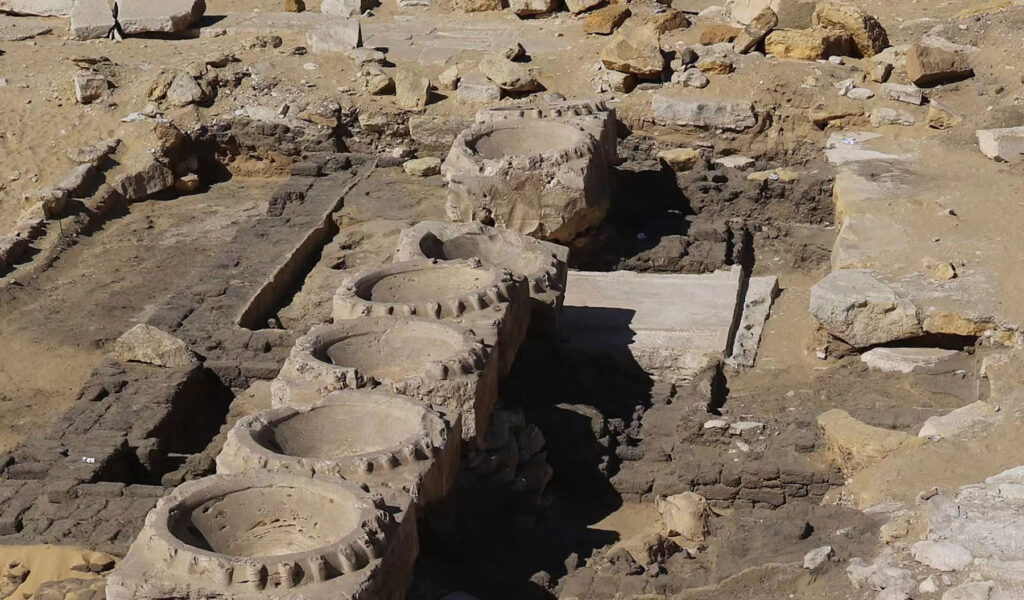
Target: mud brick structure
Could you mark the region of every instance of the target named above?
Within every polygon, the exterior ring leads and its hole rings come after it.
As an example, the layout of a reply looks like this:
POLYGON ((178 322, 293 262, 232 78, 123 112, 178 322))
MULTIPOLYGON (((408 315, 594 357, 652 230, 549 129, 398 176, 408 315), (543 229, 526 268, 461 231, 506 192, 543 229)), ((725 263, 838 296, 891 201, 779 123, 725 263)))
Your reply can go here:
POLYGON ((186 483, 161 500, 147 518, 143 531, 107 582, 107 600, 128 600, 212 597, 261 598, 273 593, 296 593, 308 598, 398 600, 404 597, 417 547, 414 508, 407 493, 386 488, 368 492, 355 483, 262 472, 239 475, 218 475, 186 483))
POLYGON ((448 187, 447 213, 450 220, 458 222, 474 221, 507 228, 543 239, 566 242, 603 220, 609 205, 608 158, 601 140, 592 134, 592 128, 570 121, 543 119, 501 119, 473 125, 456 138, 441 170, 448 187))
POLYGON ((312 406, 332 391, 379 386, 386 390, 416 398, 449 411, 456 426, 460 423, 465 439, 483 438, 490 413, 497 399, 497 364, 494 353, 469 329, 455 322, 381 316, 342 320, 334 324, 318 326, 297 341, 277 378, 272 383, 272 406, 312 406))
POLYGON ((569 251, 567 247, 529 237, 511 230, 490 227, 476 223, 447 223, 432 221, 425 221, 401 231, 395 255, 395 262, 426 258, 440 260, 451 260, 477 258, 488 268, 507 268, 528 280, 531 300, 530 328, 533 332, 542 334, 553 329, 561 309, 565 291, 569 251))
POLYGON ((423 259, 398 262, 375 269, 354 273, 334 294, 332 315, 334 319, 350 319, 365 315, 400 315, 453 320, 464 324, 482 337, 485 343, 495 348, 501 375, 508 372, 527 333, 530 315, 529 291, 526 279, 503 267, 491 268, 484 266, 480 258, 442 261, 423 259))
POLYGON ((421 403, 408 397, 370 390, 343 390, 328 394, 320 404, 305 408, 282 407, 264 411, 239 420, 229 432, 222 451, 217 458, 217 472, 225 474, 265 470, 319 477, 336 477, 369 484, 400 488, 409 493, 418 504, 426 504, 446 496, 455 480, 459 465, 459 432, 453 432, 442 416, 421 403))

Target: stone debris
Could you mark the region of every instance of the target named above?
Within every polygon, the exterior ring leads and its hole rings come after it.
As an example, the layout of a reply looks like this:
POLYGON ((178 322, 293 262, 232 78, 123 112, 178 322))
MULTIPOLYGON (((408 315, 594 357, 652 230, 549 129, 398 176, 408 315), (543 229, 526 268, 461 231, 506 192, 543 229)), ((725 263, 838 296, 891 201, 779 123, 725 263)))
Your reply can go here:
POLYGON ((620 28, 614 35, 609 44, 602 49, 600 56, 605 68, 635 75, 642 78, 654 78, 660 76, 665 67, 665 60, 661 52, 660 43, 660 34, 654 26, 650 25, 636 27, 626 30, 620 28))
POLYGON ((765 8, 754 17, 739 34, 734 41, 733 50, 738 54, 744 54, 756 48, 765 38, 778 24, 778 17, 774 11, 770 8, 765 8))
POLYGON ((583 27, 584 32, 589 34, 610 35, 630 17, 631 12, 627 5, 621 4, 613 4, 590 13, 584 22, 583 27))
POLYGON ((480 72, 502 90, 510 92, 530 92, 537 91, 541 87, 534 74, 530 69, 521 64, 500 55, 492 54, 481 60, 478 66, 480 72))
POLYGON ((501 89, 496 85, 479 73, 473 73, 460 78, 456 90, 457 97, 460 101, 477 104, 495 103, 501 99, 501 89))
POLYGON ((820 60, 835 56, 845 56, 850 54, 852 46, 852 37, 849 33, 828 29, 775 29, 765 39, 765 52, 778 58, 787 58, 805 60, 820 60))
POLYGON ((47 17, 69 17, 74 9, 75 0, 0 0, 0 12, 7 13, 12 13, 18 15, 31 15, 47 17))
POLYGON ((307 41, 313 53, 334 52, 348 52, 362 45, 362 35, 360 23, 357 19, 343 19, 339 18, 316 26, 308 31, 307 41))
POLYGON ((1017 163, 1024 161, 1024 126, 985 130, 978 130, 976 134, 981 152, 988 158, 1002 162, 1017 163))
POLYGON ((357 17, 370 8, 369 3, 364 0, 323 0, 320 9, 321 13, 340 17, 347 19, 357 17))
POLYGON ((139 324, 127 331, 115 341, 109 354, 115 359, 128 362, 140 362, 170 368, 190 367, 198 362, 198 357, 183 341, 154 327, 144 324, 139 324))
POLYGON ((691 492, 686 492, 664 498, 658 497, 655 503, 658 511, 661 516, 662 523, 669 536, 678 536, 686 540, 697 541, 703 541, 710 532, 709 524, 714 515, 706 499, 699 495, 691 492))
POLYGON ((702 28, 699 40, 701 45, 708 46, 716 45, 722 43, 733 43, 743 30, 732 26, 717 24, 713 24, 702 28))
POLYGON ((410 160, 403 163, 403 170, 410 175, 420 177, 426 177, 440 174, 442 161, 439 158, 431 157, 419 158, 410 160))
POLYGON ((740 101, 704 100, 679 98, 663 93, 653 96, 652 105, 655 120, 662 124, 686 125, 705 128, 741 131, 753 127, 758 121, 752 105, 748 102, 740 101))
POLYGON ((539 15, 554 12, 560 6, 556 0, 508 0, 508 7, 518 16, 528 16, 539 15))
POLYGON ((657 155, 658 159, 665 163, 668 167, 675 171, 685 171, 694 168, 697 164, 703 160, 701 151, 693 148, 676 148, 674 149, 660 151, 657 155))
POLYGON ((894 83, 884 83, 881 87, 882 97, 888 99, 907 103, 917 105, 923 104, 924 98, 923 90, 913 85, 906 85, 894 83))
POLYGON ((116 24, 110 7, 107 0, 77 0, 70 15, 70 27, 72 35, 76 40, 103 39, 109 37, 116 24))
POLYGON ((861 360, 871 368, 885 372, 895 372, 907 374, 915 372, 926 372, 941 369, 944 365, 952 363, 961 354, 954 350, 947 350, 936 348, 914 348, 880 347, 871 349, 861 355, 861 360))
POLYGON ((831 273, 811 288, 810 311, 829 333, 856 347, 865 347, 917 336, 922 330, 914 303, 899 298, 893 289, 876 278, 868 270, 839 270, 831 273))
POLYGON ((803 568, 810 570, 816 569, 835 558, 835 552, 832 546, 823 546, 807 552, 803 559, 803 568))
POLYGON ((88 72, 83 72, 74 76, 74 85, 76 98, 80 104, 90 104, 106 96, 109 85, 108 79, 104 76, 99 74, 88 72))
POLYGON ((889 39, 886 31, 877 19, 859 7, 827 1, 816 3, 812 19, 814 26, 829 29, 837 29, 846 32, 851 35, 855 47, 860 56, 871 57, 881 52, 889 46, 889 39))
POLYGON ((911 552, 915 560, 933 569, 946 572, 963 570, 972 563, 973 557, 967 549, 957 543, 924 540, 916 543, 911 548, 911 552))
POLYGON ((394 79, 396 104, 402 108, 415 111, 422 110, 428 104, 430 92, 430 83, 428 79, 405 69, 398 69, 394 79))

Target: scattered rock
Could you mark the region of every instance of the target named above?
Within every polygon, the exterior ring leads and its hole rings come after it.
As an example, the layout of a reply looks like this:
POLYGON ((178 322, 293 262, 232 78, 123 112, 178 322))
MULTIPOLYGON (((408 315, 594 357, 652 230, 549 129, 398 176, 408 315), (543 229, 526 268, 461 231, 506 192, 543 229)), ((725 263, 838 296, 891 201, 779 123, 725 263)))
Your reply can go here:
POLYGON ((828 58, 832 56, 842 56, 850 54, 854 43, 851 35, 845 32, 825 29, 781 29, 770 32, 765 40, 765 52, 779 58, 786 58, 806 60, 819 60, 828 58))
POLYGON ((440 174, 442 161, 438 158, 432 157, 420 158, 410 160, 403 163, 403 168, 406 173, 412 176, 421 177, 426 177, 440 174))
POLYGON ((510 92, 533 92, 541 88, 532 71, 524 65, 515 62, 501 55, 491 54, 481 60, 478 67, 481 73, 501 89, 510 92))
POLYGON ((996 600, 999 587, 992 581, 984 581, 982 582, 972 582, 962 584, 950 589, 943 594, 941 600, 996 600))
POLYGON ((638 82, 636 76, 630 73, 626 73, 610 70, 605 70, 605 77, 609 87, 613 91, 623 93, 629 93, 636 87, 638 82))
POLYGON ((469 76, 461 78, 458 84, 456 93, 459 100, 463 102, 482 104, 497 102, 501 99, 501 89, 478 73, 469 76))
POLYGON ((922 333, 916 308, 912 302, 898 298, 892 288, 875 278, 868 270, 844 270, 832 272, 811 288, 810 311, 830 334, 858 348, 909 338, 922 333))
POLYGON ((710 531, 709 522, 713 515, 707 499, 691 491, 663 498, 658 496, 655 501, 656 507, 661 516, 662 522, 670 536, 678 536, 690 541, 703 541, 710 531))
POLYGON ((827 453, 832 461, 846 473, 851 473, 859 470, 884 458, 895 451, 923 444, 925 440, 903 432, 874 427, 857 420, 842 409, 832 409, 818 416, 817 421, 825 436, 827 453))
POLYGON ((206 10, 205 0, 162 0, 158 2, 151 0, 116 0, 117 21, 120 31, 126 35, 149 33, 180 33, 197 23, 206 10))
POLYGON ((806 553, 803 560, 803 569, 813 570, 818 568, 835 557, 835 550, 830 546, 822 546, 806 553))
POLYGON ((967 549, 960 545, 952 542, 932 541, 925 540, 915 543, 911 548, 911 553, 915 560, 927 566, 937 570, 946 572, 963 570, 973 562, 973 556, 967 549))
POLYGON ((690 27, 691 23, 682 11, 674 9, 665 9, 646 17, 640 21, 641 26, 652 26, 657 31, 662 34, 673 31, 690 27))
POLYGON ((879 62, 868 70, 868 78, 872 81, 878 83, 885 83, 889 78, 893 70, 892 64, 885 62, 879 62))
POLYGON ((675 171, 686 171, 695 167, 702 159, 702 154, 700 150, 691 148, 676 148, 658 152, 657 158, 663 162, 670 168, 675 171))
POLYGON ((396 104, 407 110, 421 110, 425 108, 429 99, 429 80, 408 70, 399 68, 395 76, 396 104))
POLYGON ((303 0, 284 0, 283 4, 283 8, 284 12, 298 13, 303 12, 307 9, 303 0))
POLYGON ((626 550, 636 563, 643 565, 651 565, 662 562, 682 550, 675 542, 659 533, 645 533, 618 543, 618 546, 626 550))
POLYGON ((153 158, 148 158, 143 164, 124 175, 115 183, 115 189, 129 202, 141 200, 172 187, 176 181, 173 172, 167 167, 153 158))
POLYGON ((456 65, 452 65, 437 76, 437 85, 438 89, 448 91, 453 91, 457 89, 458 83, 460 78, 458 66, 456 65))
POLYGON ((583 27, 584 32, 590 34, 609 35, 613 33, 631 14, 629 7, 624 4, 612 4, 591 13, 584 22, 583 27))
POLYGON ((942 438, 949 437, 959 434, 976 425, 991 421, 996 414, 996 409, 991 405, 982 401, 978 401, 952 411, 947 414, 930 417, 924 423, 918 433, 918 437, 927 438, 942 438))
POLYGON ((383 95, 395 93, 395 84, 391 77, 386 74, 383 70, 375 66, 369 66, 361 69, 356 76, 356 83, 359 88, 372 95, 383 95))
POLYGON ((558 0, 508 0, 508 5, 512 12, 518 16, 527 16, 545 14, 558 10, 559 4, 558 0))
POLYGON ((566 7, 571 13, 578 14, 584 12, 601 4, 605 0, 565 0, 566 7))
POLYGON ((174 187, 176 191, 182 194, 189 194, 195 192, 199 187, 201 183, 199 176, 193 173, 189 173, 177 179, 174 184, 174 187))
POLYGON ((362 66, 372 65, 380 67, 385 65, 387 61, 385 53, 379 50, 373 48, 359 47, 349 51, 345 54, 354 61, 357 65, 362 66))
POLYGON ((322 0, 320 12, 324 14, 339 16, 346 19, 356 17, 366 10, 370 8, 369 2, 365 0, 322 0))
POLYGON ((502 0, 453 0, 453 6, 458 10, 469 13, 472 12, 497 11, 502 10, 502 0))
POLYGON ((755 161, 749 157, 737 154, 736 154, 715 158, 713 161, 714 164, 727 168, 743 170, 753 165, 755 161))
POLYGON ((1024 161, 1024 126, 1010 128, 978 130, 976 134, 981 152, 988 158, 1009 163, 1018 163, 1024 161))
POLYGON ((198 362, 198 358, 183 341, 157 328, 143 324, 138 324, 127 331, 115 341, 110 353, 111 357, 117 360, 128 362, 140 362, 170 368, 190 367, 198 362))
POLYGON ((104 76, 99 74, 88 72, 82 72, 74 76, 74 83, 76 98, 80 104, 89 104, 105 96, 108 88, 108 79, 104 76))
POLYGON ((88 163, 98 167, 105 158, 114 152, 122 141, 116 137, 93 145, 66 150, 66 156, 75 163, 82 164, 88 163))
POLYGON ((871 349, 861 355, 861 360, 870 368, 885 372, 895 372, 907 374, 914 372, 927 372, 961 355, 958 351, 935 348, 912 348, 880 347, 871 349))
POLYGON ((916 105, 922 105, 924 98, 923 91, 919 88, 913 85, 907 85, 892 83, 884 83, 881 87, 882 97, 888 99, 916 105))
POLYGON ((906 69, 907 75, 911 82, 918 86, 932 86, 961 80, 973 76, 973 70, 968 56, 965 50, 938 38, 929 38, 929 41, 922 41, 911 46, 906 53, 906 69))
POLYGON ((878 20, 859 7, 824 1, 816 4, 812 19, 814 26, 829 29, 837 29, 849 33, 859 54, 864 57, 874 56, 889 46, 888 34, 878 20))
POLYGON ((845 94, 850 99, 861 101, 867 100, 874 97, 874 92, 868 88, 858 87, 854 87, 845 94))
POLYGON ((942 130, 959 126, 963 124, 963 116, 957 111, 948 105, 931 98, 928 107, 925 120, 929 127, 942 130))
POLYGON ((197 104, 206 100, 206 94, 191 75, 184 71, 179 71, 175 76, 166 93, 166 100, 171 104, 175 106, 182 107, 193 104, 197 104))
POLYGON ((601 51, 600 56, 605 67, 609 69, 636 75, 643 78, 654 78, 660 75, 665 66, 665 61, 660 49, 660 33, 652 26, 641 26, 628 30, 620 29, 614 35, 610 43, 601 51))
POLYGON ((756 48, 765 38, 771 30, 777 26, 778 22, 778 18, 775 12, 770 8, 765 8, 750 21, 734 41, 733 50, 739 54, 744 54, 756 48))

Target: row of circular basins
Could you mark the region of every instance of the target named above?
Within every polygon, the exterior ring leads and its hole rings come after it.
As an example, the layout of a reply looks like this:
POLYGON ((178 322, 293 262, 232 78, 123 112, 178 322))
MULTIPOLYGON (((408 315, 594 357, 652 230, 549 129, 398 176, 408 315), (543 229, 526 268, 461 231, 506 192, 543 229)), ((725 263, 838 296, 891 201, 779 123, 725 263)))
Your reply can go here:
POLYGON ((108 579, 107 596, 111 600, 145 598, 273 597, 402 599, 405 595, 418 551, 416 517, 418 509, 445 498, 458 474, 462 454, 474 452, 484 435, 498 395, 498 380, 507 373, 529 328, 551 328, 561 307, 566 275, 566 249, 510 231, 473 224, 426 222, 402 231, 394 263, 352 275, 334 295, 331 324, 317 325, 297 341, 271 388, 271 408, 239 419, 227 435, 217 462, 217 474, 182 484, 159 501, 126 556, 108 579))

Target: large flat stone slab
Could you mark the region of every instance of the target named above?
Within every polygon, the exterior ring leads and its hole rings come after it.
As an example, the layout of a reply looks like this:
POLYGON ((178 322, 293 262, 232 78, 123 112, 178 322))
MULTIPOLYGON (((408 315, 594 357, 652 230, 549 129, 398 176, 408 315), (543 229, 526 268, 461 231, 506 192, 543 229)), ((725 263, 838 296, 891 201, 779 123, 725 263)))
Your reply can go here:
POLYGON ((720 271, 709 274, 643 274, 624 271, 612 272, 570 272, 559 330, 571 346, 582 351, 607 352, 632 361, 657 378, 684 381, 690 378, 702 364, 708 354, 728 352, 742 289, 742 272, 737 266, 730 271, 720 271))

